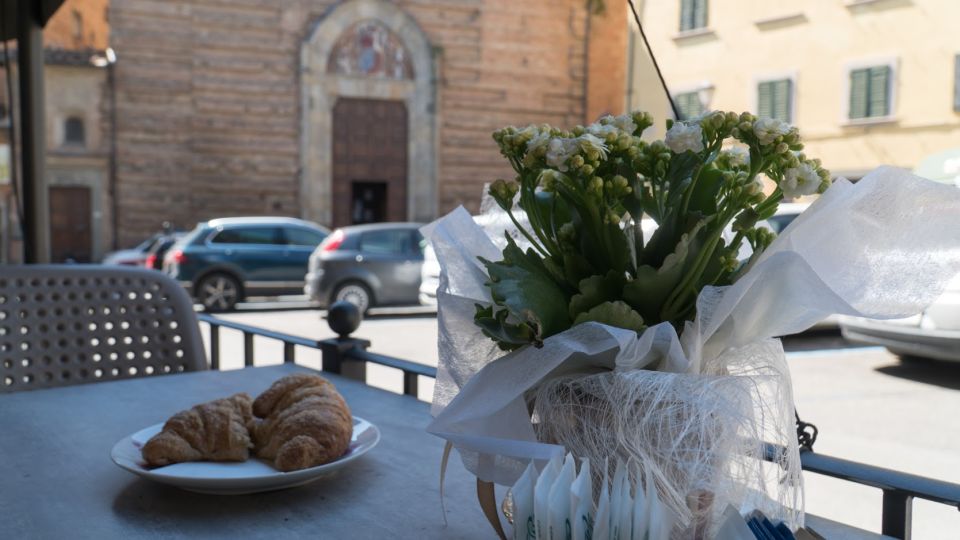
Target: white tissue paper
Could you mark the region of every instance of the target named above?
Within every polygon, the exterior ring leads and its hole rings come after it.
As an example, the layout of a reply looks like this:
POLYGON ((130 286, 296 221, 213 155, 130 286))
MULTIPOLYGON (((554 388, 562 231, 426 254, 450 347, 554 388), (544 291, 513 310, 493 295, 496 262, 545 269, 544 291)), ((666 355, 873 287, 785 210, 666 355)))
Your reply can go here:
MULTIPOLYGON (((484 268, 477 256, 497 260, 502 256, 490 237, 502 237, 502 231, 483 231, 462 208, 424 228, 442 267, 438 293, 439 365, 429 431, 454 444, 465 467, 481 480, 512 486, 532 459, 542 462, 567 451, 596 463, 624 461, 630 478, 638 479, 637 463, 650 465, 642 476, 660 488, 660 503, 673 519, 661 534, 716 524, 729 504, 743 512, 754 508, 795 528, 803 524, 802 483, 789 372, 780 343, 775 337, 803 331, 831 313, 880 318, 899 318, 918 313, 941 293, 948 281, 960 272, 960 189, 919 178, 896 168, 879 168, 855 184, 840 179, 789 226, 739 280, 729 287, 706 287, 698 298, 696 319, 686 325, 681 339, 666 322, 637 333, 594 323, 583 324, 546 339, 542 348, 527 347, 504 355, 473 323, 474 304, 491 304, 484 268), (765 442, 782 448, 775 463, 764 462, 765 442)), ((614 500, 604 509, 602 495, 596 513, 598 531, 602 512, 616 513, 614 500)), ((598 466, 591 471, 596 481, 610 472, 598 466)))

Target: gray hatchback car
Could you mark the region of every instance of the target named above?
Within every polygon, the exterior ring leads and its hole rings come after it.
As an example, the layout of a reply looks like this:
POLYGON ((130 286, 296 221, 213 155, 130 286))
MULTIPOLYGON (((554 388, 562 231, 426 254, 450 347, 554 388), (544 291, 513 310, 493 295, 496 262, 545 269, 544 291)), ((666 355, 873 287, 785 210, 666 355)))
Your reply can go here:
POLYGON ((341 300, 350 301, 359 307, 362 313, 372 306, 418 304, 424 241, 418 230, 422 225, 418 223, 377 223, 344 227, 333 231, 317 248, 311 255, 304 290, 309 297, 324 307, 341 300))

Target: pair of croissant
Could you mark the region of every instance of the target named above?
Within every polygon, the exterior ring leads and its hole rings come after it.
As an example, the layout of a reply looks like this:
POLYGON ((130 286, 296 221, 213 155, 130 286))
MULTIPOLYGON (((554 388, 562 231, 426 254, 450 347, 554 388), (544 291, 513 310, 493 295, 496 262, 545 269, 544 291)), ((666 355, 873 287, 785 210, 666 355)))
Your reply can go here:
POLYGON ((149 440, 140 452, 150 466, 160 466, 187 461, 245 461, 253 448, 258 457, 273 461, 278 470, 286 472, 328 463, 343 455, 351 439, 353 423, 350 411, 343 399, 330 382, 317 375, 295 374, 281 378, 254 400, 244 393, 202 404, 176 414, 166 422, 161 432, 149 440))

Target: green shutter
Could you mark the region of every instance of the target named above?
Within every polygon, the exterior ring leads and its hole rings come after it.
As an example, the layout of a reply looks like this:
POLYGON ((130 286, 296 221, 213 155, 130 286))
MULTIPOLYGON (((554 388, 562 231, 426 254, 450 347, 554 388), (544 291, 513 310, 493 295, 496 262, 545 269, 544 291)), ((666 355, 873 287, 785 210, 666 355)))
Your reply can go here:
POLYGON ((684 120, 697 117, 704 112, 703 106, 700 100, 697 92, 687 92, 689 93, 678 94, 674 96, 674 101, 680 115, 680 120, 684 120))
POLYGON ((773 92, 773 104, 771 116, 785 122, 791 122, 792 85, 792 81, 788 79, 772 82, 773 92))
POLYGON ((707 0, 694 0, 694 14, 693 16, 694 28, 705 28, 707 25, 707 0))
POLYGON ((706 27, 707 23, 707 0, 681 0, 680 19, 680 31, 686 31, 706 27))
POLYGON ((762 118, 767 117, 772 117, 773 113, 773 82, 761 82, 758 86, 758 104, 757 115, 762 118))
POLYGON ((889 115, 890 111, 890 78, 891 68, 888 66, 870 68, 869 97, 868 115, 872 117, 883 117, 889 115))
POLYGON ((757 113, 759 117, 775 118, 787 122, 791 122, 792 96, 792 82, 789 78, 775 81, 766 81, 758 84, 758 100, 757 113))
POLYGON ((680 30, 684 31, 692 29, 693 27, 694 0, 681 0, 680 23, 680 30))
POLYGON ((869 69, 858 69, 850 72, 850 90, 849 119, 856 119, 868 117, 868 90, 870 78, 869 69))
POLYGON ((953 107, 955 112, 960 112, 960 54, 955 55, 954 87, 954 100, 953 107))

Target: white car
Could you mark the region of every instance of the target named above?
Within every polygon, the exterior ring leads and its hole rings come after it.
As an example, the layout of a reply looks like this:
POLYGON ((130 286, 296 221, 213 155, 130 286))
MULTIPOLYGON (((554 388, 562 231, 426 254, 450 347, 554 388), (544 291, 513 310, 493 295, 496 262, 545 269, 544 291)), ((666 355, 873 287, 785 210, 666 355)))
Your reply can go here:
POLYGON ((439 286, 439 279, 441 268, 438 260, 431 244, 426 243, 423 249, 423 255, 424 259, 421 269, 421 284, 419 290, 419 300, 422 305, 437 306, 437 298, 436 294, 439 286))
POLYGON ((949 284, 944 294, 920 314, 905 319, 885 320, 845 317, 841 318, 840 326, 843 336, 850 341, 886 347, 891 352, 901 356, 929 358, 948 361, 960 361, 960 276, 956 276, 949 284))

